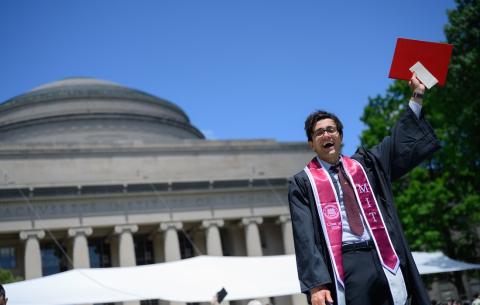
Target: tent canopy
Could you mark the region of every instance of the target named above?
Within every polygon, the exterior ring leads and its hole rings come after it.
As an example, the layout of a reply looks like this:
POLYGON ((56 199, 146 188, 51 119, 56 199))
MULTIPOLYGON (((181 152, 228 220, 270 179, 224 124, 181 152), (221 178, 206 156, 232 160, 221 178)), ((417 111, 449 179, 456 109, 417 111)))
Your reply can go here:
POLYGON ((450 258, 439 251, 435 252, 413 252, 413 256, 418 268, 420 274, 424 275, 428 274, 450 272, 467 270, 476 269, 480 269, 480 264, 472 264, 459 261, 450 258))
MULTIPOLYGON (((132 267, 77 269, 40 278, 4 285, 9 299, 9 305, 53 305, 99 303, 152 299, 160 299, 184 302, 209 302, 215 293, 223 287, 227 290, 226 300, 236 300, 295 294, 300 292, 294 255, 283 255, 281 256, 247 257, 225 257, 203 256, 172 262, 132 267)), ((426 274, 474 269, 480 269, 479 264, 469 264, 451 259, 440 252, 427 253, 421 252, 413 252, 414 258, 421 274, 426 274)))

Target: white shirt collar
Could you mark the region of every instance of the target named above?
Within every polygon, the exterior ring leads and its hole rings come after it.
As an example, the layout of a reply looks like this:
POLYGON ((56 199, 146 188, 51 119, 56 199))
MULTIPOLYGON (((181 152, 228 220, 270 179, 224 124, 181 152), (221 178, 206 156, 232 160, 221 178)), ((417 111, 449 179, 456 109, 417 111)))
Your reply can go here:
MULTIPOLYGON (((331 166, 334 166, 335 164, 330 163, 321 159, 321 158, 317 156, 317 158, 320 163, 324 169, 329 170, 331 166)), ((340 155, 339 161, 341 164, 342 160, 341 156, 340 155)))

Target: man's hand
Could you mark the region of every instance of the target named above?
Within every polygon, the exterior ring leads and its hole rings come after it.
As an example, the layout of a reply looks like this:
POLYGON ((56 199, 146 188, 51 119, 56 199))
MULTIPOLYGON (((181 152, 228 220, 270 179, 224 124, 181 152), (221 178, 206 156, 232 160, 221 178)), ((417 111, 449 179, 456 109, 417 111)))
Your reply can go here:
MULTIPOLYGON (((412 93, 423 95, 425 92, 426 88, 424 84, 422 84, 420 80, 416 77, 415 73, 413 73, 412 77, 408 83, 411 89, 412 89, 412 93)), ((419 97, 417 96, 411 98, 416 102, 421 105, 423 100, 423 97, 419 97)))
POLYGON ((324 305, 333 304, 333 300, 331 296, 331 294, 327 287, 323 286, 313 288, 310 292, 311 294, 311 301, 312 305, 324 305))
POLYGON ((412 92, 416 92, 422 94, 424 94, 425 90, 425 85, 421 83, 421 81, 417 78, 415 73, 413 73, 412 77, 409 82, 409 85, 412 90, 412 92))

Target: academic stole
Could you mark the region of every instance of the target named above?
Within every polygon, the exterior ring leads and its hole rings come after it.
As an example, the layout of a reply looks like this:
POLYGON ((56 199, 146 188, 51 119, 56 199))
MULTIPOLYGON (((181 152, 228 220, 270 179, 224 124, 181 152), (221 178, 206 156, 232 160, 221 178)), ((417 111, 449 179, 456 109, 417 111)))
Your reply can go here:
MULTIPOLYGON (((342 161, 347 178, 354 187, 354 192, 366 225, 374 242, 381 263, 390 286, 395 305, 405 305, 407 295, 399 260, 387 231, 375 197, 372 191, 371 185, 363 168, 359 162, 350 158, 342 156, 342 161)), ((316 156, 304 169, 308 176, 313 190, 316 206, 329 252, 336 279, 335 283, 337 291, 338 304, 345 304, 344 295, 344 273, 342 257, 342 221, 340 211, 340 205, 331 178, 326 169, 325 170, 316 156)))

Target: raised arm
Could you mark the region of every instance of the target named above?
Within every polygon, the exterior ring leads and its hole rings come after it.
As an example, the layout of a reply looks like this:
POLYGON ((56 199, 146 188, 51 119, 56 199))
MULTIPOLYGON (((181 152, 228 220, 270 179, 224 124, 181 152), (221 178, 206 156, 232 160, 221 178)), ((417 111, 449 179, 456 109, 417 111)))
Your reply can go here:
POLYGON ((408 108, 401 116, 393 128, 390 136, 385 137, 382 142, 372 148, 371 151, 375 156, 382 166, 385 173, 389 176, 392 181, 401 177, 431 155, 434 152, 440 148, 439 143, 431 127, 425 119, 421 111, 423 96, 425 92, 425 86, 413 75, 409 83, 412 90, 412 97, 408 108))

